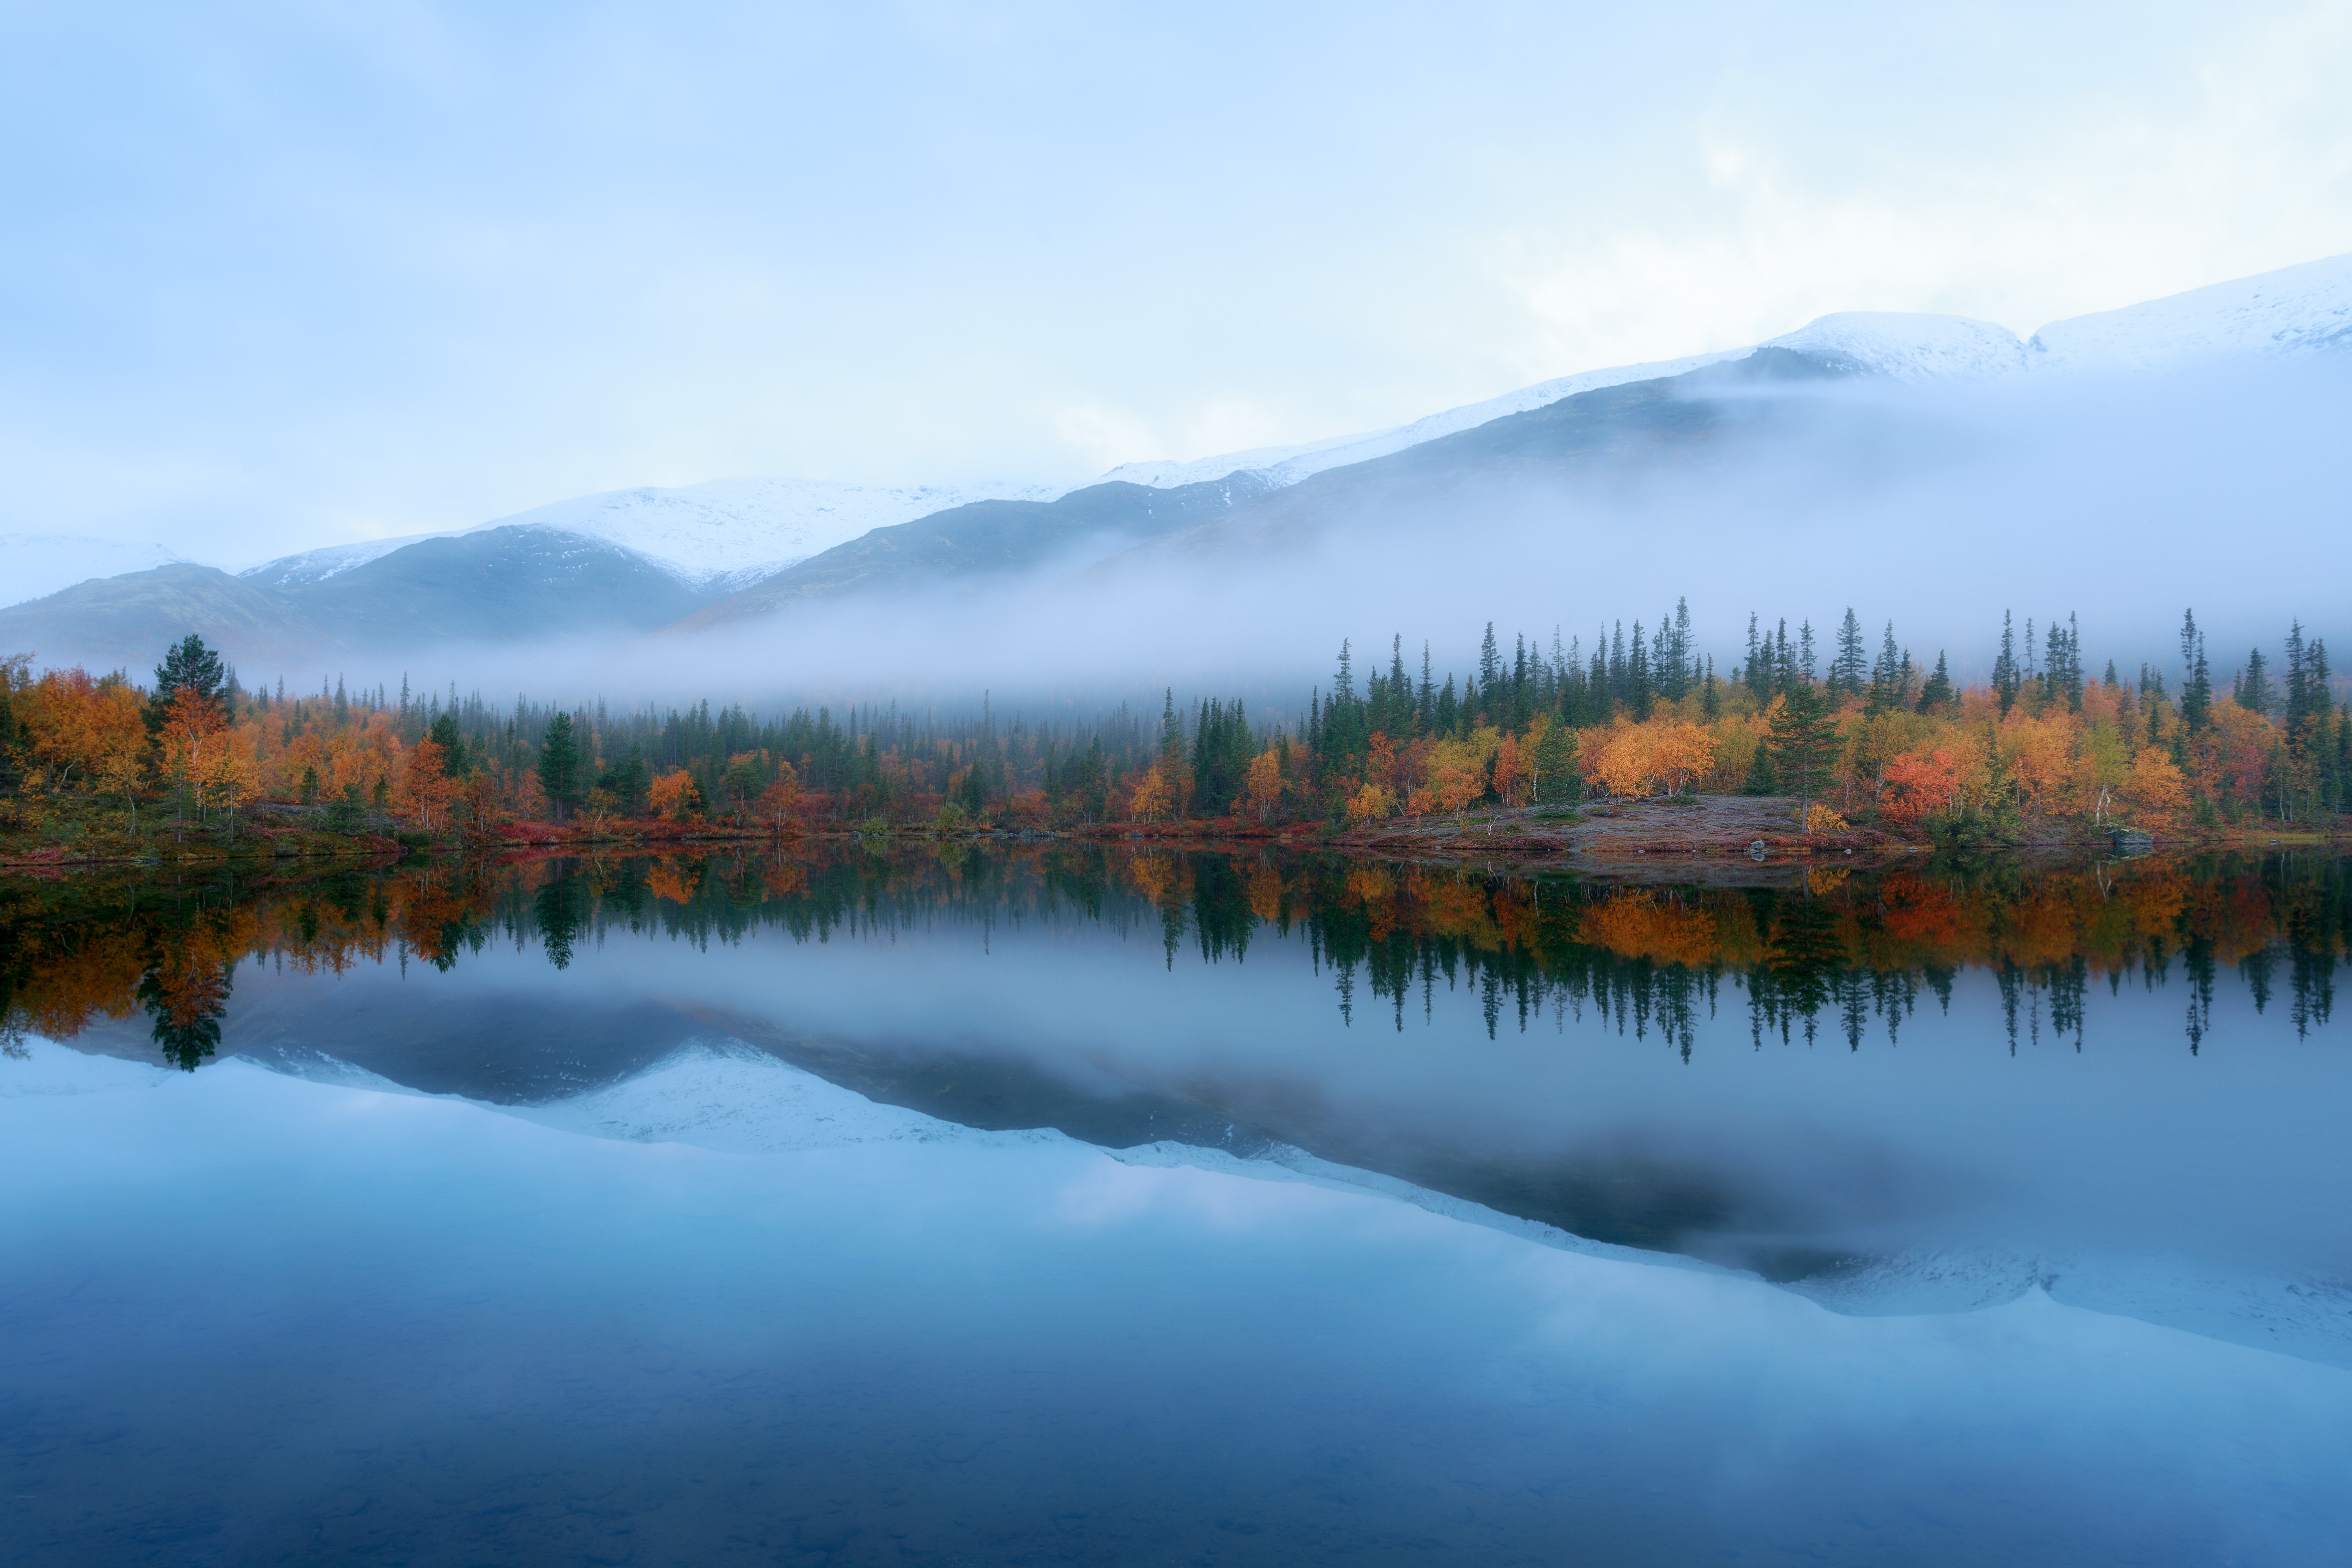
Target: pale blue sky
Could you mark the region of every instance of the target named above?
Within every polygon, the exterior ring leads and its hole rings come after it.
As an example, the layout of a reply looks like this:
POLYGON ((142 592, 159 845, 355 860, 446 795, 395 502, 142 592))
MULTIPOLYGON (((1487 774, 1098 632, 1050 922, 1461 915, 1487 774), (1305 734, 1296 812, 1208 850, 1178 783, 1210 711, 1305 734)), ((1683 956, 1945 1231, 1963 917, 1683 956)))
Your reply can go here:
POLYGON ((1750 342, 1838 308, 1956 310, 2029 331, 2041 321, 2352 249, 2352 6, 1326 6, 11 5, 1 20, 0 455, 9 470, 0 531, 110 532, 245 558, 341 539, 457 526, 593 489, 767 473, 873 482, 1087 479, 1118 461, 1202 453, 1380 426, 1580 368, 1750 342))

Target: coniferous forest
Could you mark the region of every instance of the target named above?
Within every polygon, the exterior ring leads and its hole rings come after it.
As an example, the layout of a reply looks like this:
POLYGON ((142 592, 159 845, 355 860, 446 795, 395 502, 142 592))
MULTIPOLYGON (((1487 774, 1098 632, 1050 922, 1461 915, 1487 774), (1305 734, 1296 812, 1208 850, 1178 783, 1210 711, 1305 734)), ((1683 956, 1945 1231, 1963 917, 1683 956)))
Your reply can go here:
POLYGON ((1953 650, 1914 651, 1889 623, 1874 637, 1851 608, 1829 635, 1751 615, 1732 657, 1718 663, 1679 604, 1671 616, 1540 642, 1486 625, 1464 668, 1394 635, 1376 658, 1342 642, 1330 678, 1283 714, 1253 713, 1239 698, 1163 689, 1158 702, 1039 717, 991 705, 955 713, 860 703, 758 711, 741 705, 573 706, 390 686, 249 684, 195 636, 166 650, 150 677, 7 662, 0 687, 0 811, 13 857, 59 859, 294 834, 405 837, 411 844, 520 837, 928 830, 1354 830, 1481 811, 1570 810, 1579 801, 1738 795, 1787 799, 1802 831, 1852 828, 1990 843, 2125 829, 2180 834, 2259 825, 2326 833, 2347 809, 2352 725, 2323 640, 2293 621, 2278 647, 2216 658, 2190 612, 2178 627, 2179 663, 2124 669, 2086 651, 2077 618, 2001 622, 1959 660, 1987 678, 1956 679, 1953 650))

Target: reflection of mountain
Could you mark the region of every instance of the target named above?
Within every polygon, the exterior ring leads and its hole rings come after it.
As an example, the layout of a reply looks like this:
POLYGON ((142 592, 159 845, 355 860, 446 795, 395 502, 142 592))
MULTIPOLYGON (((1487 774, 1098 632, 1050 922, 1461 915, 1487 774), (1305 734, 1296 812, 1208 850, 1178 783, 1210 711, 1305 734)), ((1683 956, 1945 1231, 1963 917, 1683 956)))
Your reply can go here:
POLYGON ((630 1078, 693 1037, 729 1035, 865 1097, 987 1131, 1047 1126, 1108 1148, 1172 1141, 1256 1157, 1281 1144, 1595 1239, 1710 1256, 1782 1277, 1826 1266, 1826 1256, 1754 1238, 1806 1232, 1805 1206, 1762 1178, 1700 1152, 1619 1140, 1534 1156, 1407 1119, 1370 1120, 1306 1084, 1236 1070, 1158 1081, 1139 1068, 1072 1078, 984 1039, 829 1037, 755 1009, 703 1004, 667 970, 661 994, 583 996, 554 973, 596 968, 604 932, 631 929, 723 949, 759 931, 798 942, 979 921, 1076 921, 1135 932, 1214 966, 1282 937, 1309 942, 1350 1026, 1385 1030, 1432 987, 1465 986, 1496 1039, 1561 1006, 1687 1062, 1707 1018, 1745 1006, 1748 1037, 1893 1046, 1916 1011, 1948 1007, 1961 969, 1989 970, 1999 982, 2000 1011, 1979 1014, 1988 1039, 2047 1024, 2053 1046, 2079 1047, 2102 975, 2189 994, 2192 1048, 2225 964, 2283 1030, 2325 1024, 2352 917, 2352 888, 2332 864, 2134 862, 1969 884, 1949 874, 1858 873, 1820 889, 1610 888, 1484 879, 1345 861, 1056 847, 887 858, 860 851, 769 862, 727 857, 348 872, 257 890, 227 883, 147 900, 92 884, 92 908, 134 912, 94 923, 74 898, 0 884, 16 945, 5 1024, 152 1062, 159 1044, 194 1062, 214 1047, 311 1071, 322 1054, 400 1085, 511 1104, 542 1102, 630 1078), (467 977, 496 932, 536 935, 541 956, 489 990, 440 988, 357 960, 388 956, 467 977), (291 973, 253 973, 229 995, 230 967, 248 953, 276 953, 291 973), (175 908, 198 890, 208 913, 188 924, 175 908))

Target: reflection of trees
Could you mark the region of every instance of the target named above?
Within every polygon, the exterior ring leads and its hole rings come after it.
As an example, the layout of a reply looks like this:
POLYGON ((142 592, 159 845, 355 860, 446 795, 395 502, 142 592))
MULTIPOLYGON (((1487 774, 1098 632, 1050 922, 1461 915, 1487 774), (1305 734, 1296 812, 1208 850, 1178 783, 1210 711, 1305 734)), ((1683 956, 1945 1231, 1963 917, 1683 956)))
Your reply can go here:
POLYGON ((61 1037, 145 1005, 176 1061, 216 1052, 229 966, 248 952, 307 972, 412 954, 447 970, 493 940, 538 941, 559 968, 579 958, 583 942, 609 927, 704 945, 769 929, 803 942, 949 924, 1086 924, 1158 940, 1171 967, 1189 948, 1203 964, 1240 962, 1265 931, 1304 939, 1350 1023, 1368 999, 1399 1030, 1410 1002, 1430 1016, 1436 990, 1466 990, 1492 1034, 1572 1013, 1689 1055, 1702 1008, 1712 1016, 1724 985, 1746 992, 1753 1040, 1815 1038, 1824 1016, 1855 1050, 1881 1025, 1890 1043, 1923 997, 1948 1009, 1961 970, 1991 975, 2012 1044, 2038 1037, 2042 1017, 2081 1049, 2092 983, 2165 984, 2181 969, 2190 1048, 2202 1051, 2221 972, 2233 968, 2261 1008, 2285 989, 2296 1029, 2318 1027, 2332 1016, 2335 974, 2352 942, 2352 877, 2337 859, 2145 861, 1964 879, 1947 868, 1816 876, 1789 889, 1617 888, 1250 849, 1242 853, 1085 844, 898 850, 872 842, 834 854, 821 846, 789 859, 722 853, 344 871, 258 889, 87 879, 48 884, 0 879, 0 1027, 61 1037))
POLYGON ((153 1019, 152 1036, 168 1063, 191 1072, 217 1053, 232 984, 239 936, 227 916, 199 914, 178 932, 159 932, 134 994, 153 1019))
POLYGON ((545 953, 557 970, 568 968, 572 957, 573 942, 588 921, 590 904, 588 889, 580 879, 561 874, 540 890, 533 904, 538 931, 545 953))

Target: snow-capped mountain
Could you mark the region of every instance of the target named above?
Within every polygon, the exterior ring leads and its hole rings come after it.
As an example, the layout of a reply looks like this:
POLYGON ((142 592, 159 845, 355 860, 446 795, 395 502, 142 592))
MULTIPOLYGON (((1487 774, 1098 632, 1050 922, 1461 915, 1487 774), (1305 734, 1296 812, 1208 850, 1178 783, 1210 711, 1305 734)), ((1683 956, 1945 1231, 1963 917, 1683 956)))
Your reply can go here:
POLYGON ((799 479, 748 478, 719 480, 675 489, 648 488, 580 497, 486 522, 467 532, 515 525, 546 526, 599 538, 666 564, 696 588, 715 592, 739 589, 803 560, 872 531, 982 500, 1051 500, 1062 492, 1058 487, 995 483, 959 486, 869 487, 799 479))
POLYGON ((85 581, 146 570, 183 560, 177 552, 157 542, 124 541, 78 535, 15 533, 0 535, 0 560, 5 563, 5 579, 0 579, 0 605, 13 605, 46 596, 85 581))
POLYGON ((313 585, 423 540, 516 526, 552 528, 601 540, 645 556, 696 589, 714 594, 731 592, 866 532, 979 500, 1049 500, 1062 493, 1059 487, 996 483, 953 486, 870 487, 801 479, 752 478, 727 479, 673 489, 651 487, 572 498, 462 529, 327 547, 268 562, 238 574, 267 587, 284 589, 313 585))
POLYGON ((1806 353, 1842 368, 1910 382, 1978 380, 2032 371, 2126 372, 2203 358, 2352 346, 2352 257, 2344 255, 2119 309, 2049 323, 2026 342, 1998 324, 1958 316, 1890 312, 1839 312, 1753 346, 1581 373, 1443 412, 1392 429, 1297 446, 1257 448, 1188 460, 1129 463, 1102 477, 1164 488, 1250 469, 1280 488, 1325 470, 1376 458, 1584 392, 1673 375, 1774 346, 1806 353))
MULTIPOLYGON (((1979 379, 2021 370, 2025 364, 2025 346, 2013 333, 1997 324, 1958 316, 1886 312, 1840 312, 1817 319, 1803 328, 1760 344, 1805 353, 1840 368, 1910 382, 1979 379)), ((1724 357, 1743 357, 1753 350, 1743 350, 1724 357)))
POLYGON ((1389 430, 1331 438, 1301 446, 1265 447, 1189 460, 1129 463, 1110 469, 1096 482, 1125 481, 1164 489, 1207 481, 1241 469, 1261 474, 1278 486, 1290 485, 1318 472, 1388 455, 1502 417, 1540 407, 1575 394, 1633 382, 1672 376, 1752 351, 1741 349, 1580 373, 1542 383, 1481 402, 1453 408, 1389 430))
POLYGON ((2045 325, 2026 344, 2031 367, 2113 372, 2143 369, 2201 359, 2352 347, 2352 254, 2210 286, 2110 311, 2082 316, 2045 325))

